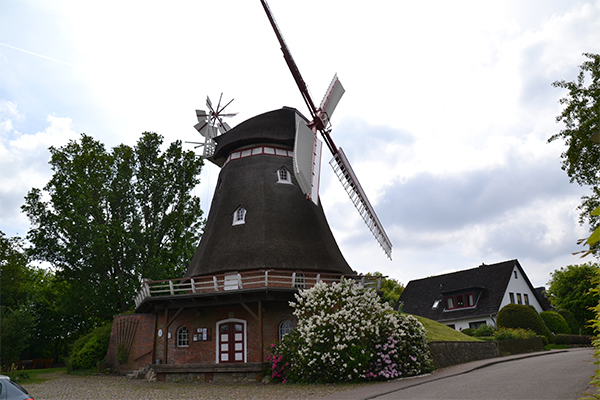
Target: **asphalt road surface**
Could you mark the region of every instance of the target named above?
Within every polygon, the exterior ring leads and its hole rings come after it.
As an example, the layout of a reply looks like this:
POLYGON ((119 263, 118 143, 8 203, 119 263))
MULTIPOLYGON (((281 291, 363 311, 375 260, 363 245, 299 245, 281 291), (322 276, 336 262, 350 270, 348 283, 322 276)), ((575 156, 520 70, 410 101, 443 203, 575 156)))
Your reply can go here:
POLYGON ((551 351, 482 361, 451 367, 427 376, 385 383, 341 393, 326 398, 363 399, 498 399, 579 399, 583 396, 596 369, 592 348, 579 348, 566 351, 551 351))

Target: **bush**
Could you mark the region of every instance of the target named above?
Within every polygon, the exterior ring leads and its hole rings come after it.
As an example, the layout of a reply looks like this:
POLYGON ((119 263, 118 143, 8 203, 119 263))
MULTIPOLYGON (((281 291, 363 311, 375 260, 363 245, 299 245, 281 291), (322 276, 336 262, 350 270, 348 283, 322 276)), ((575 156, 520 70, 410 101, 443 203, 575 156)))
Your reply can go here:
POLYGON ((501 328, 495 333, 494 338, 496 340, 527 339, 537 336, 535 332, 529 329, 517 328, 501 328))
POLYGON ((271 357, 272 377, 283 381, 312 382, 334 382, 373 379, 387 379, 421 374, 433 371, 433 364, 426 340, 426 333, 421 323, 414 317, 393 311, 389 305, 382 302, 375 291, 362 288, 354 281, 350 280, 328 286, 322 282, 296 296, 296 303, 291 303, 298 321, 296 328, 279 343, 271 346, 271 357))
POLYGON ((571 335, 572 334, 576 335, 580 334, 580 329, 579 325, 577 321, 573 315, 569 310, 561 309, 557 310, 556 310, 566 321, 569 326, 571 335))
POLYGON ((460 331, 460 332, 464 334, 472 337, 475 336, 474 331, 475 333, 475 329, 469 328, 467 328, 460 331))
POLYGON ((570 328, 567 322, 562 315, 554 311, 544 311, 539 314, 542 318, 550 331, 555 334, 568 334, 572 333, 570 328))
POLYGON ((514 304, 511 303, 506 305, 499 311, 497 321, 498 327, 531 329, 538 335, 546 337, 549 343, 553 343, 553 335, 545 324, 544 321, 537 312, 533 306, 514 304))
POLYGON ((474 336, 479 337, 488 337, 493 336, 495 332, 495 328, 491 326, 486 324, 481 324, 474 332, 474 336))
POLYGON ((584 335, 576 335, 560 334, 555 336, 555 344, 576 345, 591 345, 591 337, 584 335))
POLYGON ((105 360, 109 345, 112 323, 110 323, 95 329, 90 333, 76 340, 73 346, 67 365, 69 371, 95 369, 98 362, 105 360))

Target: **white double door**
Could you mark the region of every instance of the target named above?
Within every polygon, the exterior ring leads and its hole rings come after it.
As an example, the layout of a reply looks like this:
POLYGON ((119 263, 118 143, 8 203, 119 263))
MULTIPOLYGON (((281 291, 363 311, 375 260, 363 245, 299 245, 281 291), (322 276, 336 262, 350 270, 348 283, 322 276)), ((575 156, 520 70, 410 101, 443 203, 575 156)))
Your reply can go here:
POLYGON ((246 362, 246 321, 240 320, 226 320, 218 323, 217 326, 218 337, 217 350, 217 363, 242 363, 246 362))

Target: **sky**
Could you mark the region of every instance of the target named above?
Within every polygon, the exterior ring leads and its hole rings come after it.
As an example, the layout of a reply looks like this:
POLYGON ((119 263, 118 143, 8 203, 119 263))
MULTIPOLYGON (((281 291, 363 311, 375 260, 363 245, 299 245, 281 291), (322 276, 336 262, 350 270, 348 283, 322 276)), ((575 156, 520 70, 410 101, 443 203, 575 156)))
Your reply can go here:
MULTIPOLYGON (((344 150, 394 246, 391 261, 382 252, 327 163, 331 157, 324 148, 320 196, 329 224, 349 265, 359 273, 378 271, 405 284, 416 279, 517 258, 534 286, 546 286, 554 269, 587 261, 571 254, 582 249, 575 242, 588 235, 588 228, 579 224, 578 204, 588 190, 571 183, 561 166, 562 141, 546 142, 563 127, 556 120, 565 91, 551 85, 555 80, 575 80, 585 52, 600 53, 600 1, 530 0, 479 1, 329 0, 270 0, 269 5, 315 102, 319 103, 335 72, 346 90, 332 118, 334 143, 344 150)), ((48 146, 61 146, 87 133, 111 148, 122 143, 133 146, 145 130, 163 134, 166 144, 176 141, 200 141, 195 110, 205 108, 205 98, 234 100, 226 111, 239 113, 228 121, 232 127, 256 115, 288 105, 308 114, 259 0, 173 1, 108 0, 100 2, 64 0, 0 0, 0 230, 9 236, 26 236, 30 221, 19 210, 29 189, 42 188, 51 176, 48 146)), ((219 169, 208 162, 201 175, 202 184, 194 190, 208 212, 219 169)))

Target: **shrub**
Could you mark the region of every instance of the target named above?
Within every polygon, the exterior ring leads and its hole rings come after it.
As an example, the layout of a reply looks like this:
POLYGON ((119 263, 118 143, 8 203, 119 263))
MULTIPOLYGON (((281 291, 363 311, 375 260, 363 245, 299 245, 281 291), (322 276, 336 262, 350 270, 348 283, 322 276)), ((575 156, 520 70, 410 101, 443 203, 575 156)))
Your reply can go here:
POLYGON ((495 332, 495 328, 491 326, 486 324, 481 324, 474 332, 474 336, 479 337, 486 337, 493 336, 495 332))
POLYGON ((569 326, 571 335, 572 334, 576 334, 574 335, 580 334, 580 329, 579 325, 577 321, 573 315, 569 310, 561 309, 557 310, 556 310, 566 321, 569 326))
POLYGON ((416 318, 393 311, 388 303, 383 303, 375 291, 362 288, 354 281, 350 280, 328 286, 322 282, 310 289, 301 291, 296 297, 296 303, 291 303, 299 323, 291 334, 286 335, 280 343, 272 345, 270 358, 273 378, 301 382, 334 382, 373 379, 387 379, 403 376, 411 376, 432 371, 433 366, 423 326, 416 318))
POLYGON ((467 328, 460 331, 460 332, 466 335, 471 336, 475 336, 474 331, 475 333, 475 329, 469 328, 467 328))
POLYGON ((91 332, 75 341, 67 364, 69 371, 95 369, 97 364, 105 359, 107 354, 112 326, 112 323, 110 323, 95 329, 91 332))
POLYGON ((537 334, 541 336, 545 336, 548 342, 553 342, 553 336, 538 313, 532 306, 515 304, 506 304, 499 312, 497 322, 498 327, 531 329, 537 334))
POLYGON ((517 328, 501 328, 495 333, 494 338, 495 340, 499 340, 522 339, 526 339, 531 338, 537 336, 535 332, 529 329, 517 328))
POLYGON ((555 334, 570 334, 571 330, 567 322, 562 315, 554 311, 544 311, 539 314, 544 321, 549 330, 555 334))
POLYGON ((591 337, 584 335, 578 335, 558 334, 555 338, 555 344, 576 345, 591 345, 591 337))

